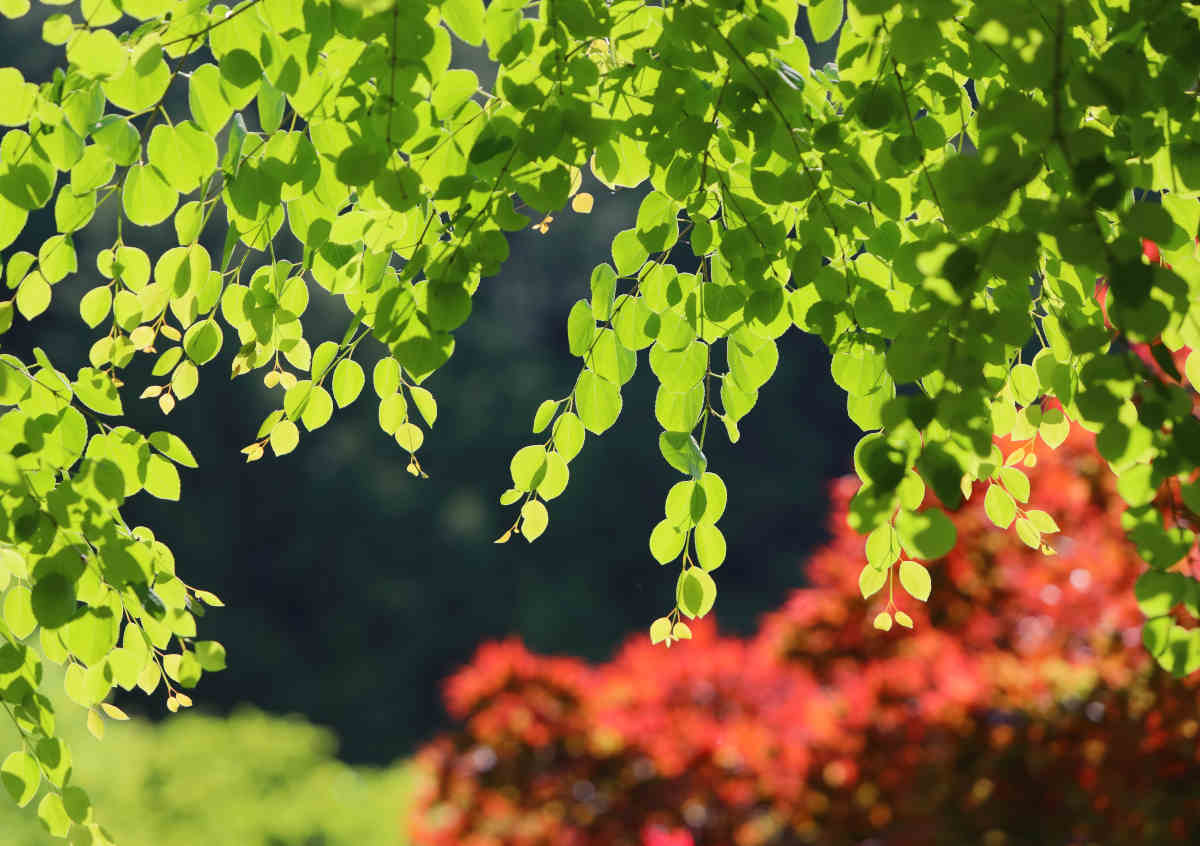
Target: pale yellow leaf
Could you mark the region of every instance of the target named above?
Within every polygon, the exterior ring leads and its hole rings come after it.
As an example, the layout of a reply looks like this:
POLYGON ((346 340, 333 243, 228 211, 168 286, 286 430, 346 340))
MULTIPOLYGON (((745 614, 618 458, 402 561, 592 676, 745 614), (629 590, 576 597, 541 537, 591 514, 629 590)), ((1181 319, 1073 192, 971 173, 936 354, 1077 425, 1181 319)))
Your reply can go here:
POLYGON ((106 715, 113 719, 124 721, 129 719, 128 715, 122 710, 116 706, 110 703, 104 702, 99 705, 106 715))

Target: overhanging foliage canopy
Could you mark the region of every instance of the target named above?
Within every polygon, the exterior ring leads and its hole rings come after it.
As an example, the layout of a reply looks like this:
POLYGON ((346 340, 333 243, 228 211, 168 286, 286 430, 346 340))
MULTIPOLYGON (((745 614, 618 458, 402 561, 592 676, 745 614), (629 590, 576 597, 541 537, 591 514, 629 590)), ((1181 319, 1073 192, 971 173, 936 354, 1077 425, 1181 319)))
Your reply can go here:
MULTIPOLYGON (((794 327, 825 340, 851 417, 866 433, 854 458, 864 485, 852 502, 850 524, 868 536, 861 588, 868 595, 894 579, 917 600, 932 590, 923 564, 953 548, 956 533, 937 503, 953 506, 982 479, 991 519, 1037 549, 1058 526, 1028 498, 1023 450, 1001 455, 992 436, 1060 444, 1072 419, 1093 430, 1129 505, 1125 528, 1152 569, 1137 588, 1149 612, 1145 640, 1161 664, 1179 675, 1200 668, 1200 637, 1171 618, 1174 605, 1195 605, 1196 581, 1170 571, 1193 547, 1193 531, 1163 519, 1154 501, 1168 487, 1199 512, 1200 421, 1171 353, 1200 347, 1200 265, 1192 242, 1200 222, 1200 150, 1195 85, 1200 69, 1200 7, 1175 0, 1073 1, 819 0, 803 12, 818 42, 840 33, 837 64, 811 69, 794 0, 716 0, 649 5, 641 0, 458 0, 386 3, 248 0, 231 8, 201 0, 56 0, 42 37, 65 48, 67 66, 45 82, 0 69, 0 247, 12 299, 0 304, 0 330, 45 312, 59 284, 89 279, 79 312, 98 336, 85 362, 51 362, 43 351, 0 357, 0 588, 0 698, 26 740, 0 767, 6 789, 25 804, 48 782, 38 812, 55 835, 83 825, 101 839, 40 686, 42 659, 67 664, 66 686, 98 732, 112 687, 166 688, 171 709, 191 703, 183 690, 225 663, 221 645, 198 639, 194 611, 220 600, 178 578, 170 551, 145 527, 127 527, 118 509, 133 494, 179 498, 179 466, 195 466, 191 451, 170 431, 140 432, 119 424, 125 402, 154 399, 167 414, 196 390, 201 368, 213 368, 226 334, 238 336, 232 376, 265 369, 265 383, 283 387, 280 408, 259 425, 246 458, 286 453, 364 391, 368 364, 382 429, 415 457, 438 411, 424 380, 448 361, 478 285, 509 258, 507 235, 568 205, 585 213, 595 199, 579 189, 585 169, 610 188, 651 185, 630 228, 618 234, 566 319, 570 350, 582 360, 578 381, 535 412, 536 444, 517 450, 503 504, 520 506, 511 533, 537 538, 586 438, 606 431, 622 411, 621 391, 644 355, 660 385, 655 404, 663 458, 681 473, 649 538, 654 559, 681 568, 676 593, 650 631, 656 643, 690 636, 684 621, 710 611, 727 542, 717 526, 728 492, 704 456, 711 421, 731 439, 778 366, 777 338, 794 327), (342 338, 306 338, 302 320, 313 283, 344 299, 348 326, 342 338), (121 209, 118 239, 81 273, 73 239, 105 202, 121 209), (452 36, 487 49, 499 72, 491 91, 453 61, 452 36), (38 210, 52 210, 57 233, 28 252, 9 249, 38 210), (153 256, 138 248, 139 230, 171 221, 179 245, 153 256), (155 384, 122 388, 120 371, 138 356, 152 356, 155 384), (362 361, 368 334, 391 351, 379 361, 362 361), (1130 353, 1130 344, 1150 344, 1158 372, 1130 353), (1156 240, 1164 263, 1145 260, 1139 238, 1156 240), (210 231, 225 239, 219 255, 200 245, 210 231), (1103 310, 1092 290, 1101 276, 1109 287, 1103 310)), ((29 0, 0 0, 0 15, 24 15, 29 0)), ((889 607, 876 625, 913 622, 889 607)), ((1200 380, 1200 352, 1183 369, 1200 380)))

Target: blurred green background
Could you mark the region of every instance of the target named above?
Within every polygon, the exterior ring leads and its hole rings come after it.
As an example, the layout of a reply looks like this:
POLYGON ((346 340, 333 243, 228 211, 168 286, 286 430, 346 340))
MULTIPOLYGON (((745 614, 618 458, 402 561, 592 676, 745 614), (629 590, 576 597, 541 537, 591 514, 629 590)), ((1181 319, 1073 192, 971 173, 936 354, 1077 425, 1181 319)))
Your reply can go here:
MULTIPOLYGON (((118 703, 138 720, 112 729, 102 745, 84 736, 75 769, 111 828, 126 843, 374 843, 383 834, 352 829, 355 818, 389 826, 409 778, 402 766, 381 772, 352 768, 333 759, 334 733, 343 759, 356 765, 386 765, 408 754, 444 724, 439 685, 484 640, 518 633, 533 649, 603 659, 625 638, 668 609, 676 574, 648 556, 647 539, 677 474, 660 458, 652 406, 655 381, 644 360, 626 390, 623 417, 602 439, 590 438, 572 466, 568 492, 551 504, 549 530, 535 543, 492 544, 515 517, 498 503, 513 452, 534 440, 529 427, 539 401, 568 393, 579 370, 566 348, 565 319, 572 302, 587 295, 591 267, 607 258, 610 239, 632 221, 643 191, 610 192, 586 174, 584 188, 597 197, 592 215, 558 214, 546 235, 528 229, 510 237, 512 258, 501 274, 484 281, 450 363, 426 383, 439 399, 440 416, 420 455, 428 481, 406 474, 407 455, 379 429, 370 391, 287 456, 245 465, 239 452, 283 395, 262 386, 261 374, 227 378, 236 340, 227 332, 224 354, 201 372, 200 389, 164 421, 153 401, 134 399, 150 381, 148 363, 139 361, 128 370, 125 400, 131 424, 146 432, 167 425, 188 443, 202 466, 185 474, 180 504, 135 497, 125 508, 130 525, 145 523, 172 547, 185 580, 218 593, 227 604, 200 621, 201 635, 226 645, 230 669, 207 677, 192 694, 198 710, 227 720, 188 714, 165 719, 162 697, 127 696, 118 703), (205 826, 210 817, 245 820, 247 837, 207 837, 202 827, 171 841, 170 831, 205 826), (240 709, 246 702, 268 713, 295 713, 327 729, 240 709), (328 796, 319 821, 302 810, 314 795, 328 796)), ((847 471, 857 430, 845 417, 845 394, 831 382, 827 352, 819 340, 793 333, 780 339, 781 365, 731 447, 719 425, 708 443, 709 467, 725 477, 731 498, 722 526, 731 545, 715 614, 724 630, 745 633, 804 578, 798 562, 825 537, 826 481, 847 471)), ((93 338, 77 315, 78 300, 98 280, 93 257, 116 236, 111 204, 76 239, 81 272, 55 286, 52 309, 30 328, 19 322, 0 344, 19 355, 40 344, 63 370, 80 365, 93 338)), ((28 17, 0 26, 4 61, 40 83, 64 60, 62 50, 40 43, 41 20, 59 7, 36 7, 28 17)), ((341 302, 315 287, 304 325, 311 344, 342 337, 349 315, 341 302)), ((154 256, 175 243, 170 223, 149 230, 126 225, 124 238, 154 256)), ((35 215, 14 250, 36 248, 54 230, 51 214, 35 215)), ((481 54, 456 45, 456 60, 491 78, 481 54)), ((187 114, 185 80, 169 90, 173 114, 187 114)), ((44 841, 7 839, 15 811, 0 804, 4 844, 44 841)), ((357 359, 369 369, 384 348, 362 344, 357 359)), ((811 49, 814 65, 832 60, 833 42, 811 49)), ((205 237, 217 253, 225 232, 219 222, 205 237)), ((61 719, 82 724, 83 712, 68 704, 61 719)))
MULTIPOLYGON (((242 705, 225 718, 185 712, 154 725, 145 720, 122 722, 106 720, 103 741, 96 740, 83 727, 83 711, 61 695, 61 673, 51 670, 49 681, 64 738, 74 752, 73 782, 87 788, 98 820, 122 846, 197 846, 201 844, 234 844, 250 846, 402 846, 408 842, 404 829, 405 811, 416 785, 416 769, 400 762, 389 768, 353 767, 337 760, 334 733, 314 726, 299 716, 276 717, 242 705)), ((0 808, 0 842, 7 846, 40 846, 52 842, 30 807, 20 811, 4 796, 0 808)), ((0 751, 16 748, 19 741, 11 722, 0 719, 0 751)))

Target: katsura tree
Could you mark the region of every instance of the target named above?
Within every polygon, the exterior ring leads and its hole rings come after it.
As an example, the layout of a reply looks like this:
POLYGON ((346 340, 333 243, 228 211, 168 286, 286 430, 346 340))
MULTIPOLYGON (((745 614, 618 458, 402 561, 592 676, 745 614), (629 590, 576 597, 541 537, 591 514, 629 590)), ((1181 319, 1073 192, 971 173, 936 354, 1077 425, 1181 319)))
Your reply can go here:
MULTIPOLYGON (((0 690, 23 741, 0 765, 3 784, 21 805, 34 800, 51 833, 107 840, 77 785, 42 684, 42 661, 66 664, 65 687, 99 734, 113 687, 165 690, 168 709, 184 707, 202 674, 224 666, 224 648, 200 637, 195 618, 218 598, 177 574, 171 550, 147 527, 126 525, 119 507, 137 493, 174 500, 194 455, 168 425, 144 433, 121 423, 126 403, 153 402, 168 416, 196 391, 202 367, 257 374, 280 394, 278 410, 247 425, 247 460, 285 454, 363 392, 369 371, 383 431, 411 454, 412 485, 425 473, 417 456, 438 409, 425 380, 447 363, 478 286, 510 258, 507 234, 604 201, 582 189, 585 172, 609 189, 645 187, 636 217, 578 288, 583 298, 563 318, 580 377, 533 413, 534 444, 517 449, 501 504, 518 507, 508 538, 537 539, 586 439, 611 427, 642 352, 660 385, 654 407, 663 459, 680 472, 661 517, 645 515, 651 558, 680 572, 649 638, 670 645, 712 609, 728 543, 718 526, 729 492, 704 455, 710 427, 731 439, 778 366, 778 338, 794 327, 826 341, 851 419, 866 432, 854 456, 862 484, 849 506, 849 525, 867 537, 865 584, 896 583, 920 599, 934 588, 924 564, 953 550, 956 530, 944 512, 981 488, 994 523, 1050 554, 1057 525, 1026 496, 1020 461, 997 450, 993 435, 1059 445, 1073 420, 1092 431, 1127 503, 1126 531, 1152 570, 1137 589, 1154 599, 1144 641, 1162 665, 1180 676, 1200 667, 1200 634, 1170 616, 1198 583, 1173 570, 1195 541, 1191 524, 1160 512, 1162 497, 1199 509, 1200 425, 1172 354, 1200 346, 1200 323, 1190 309, 1200 272, 1192 240, 1200 223, 1200 151, 1195 84, 1200 71, 1200 7, 1174 1, 818 0, 803 11, 815 42, 837 39, 837 62, 812 69, 796 0, 700 0, 652 5, 641 0, 246 1, 229 8, 202 0, 54 0, 41 34, 64 58, 49 80, 0 69, 0 248, 11 298, 0 304, 0 329, 43 315, 61 284, 84 287, 79 316, 95 336, 86 361, 52 361, 41 347, 10 346, 0 362, 0 589, 4 590, 0 690), (302 319, 314 284, 345 301, 346 331, 332 338, 306 337, 302 319), (75 242, 100 210, 120 215, 115 241, 81 266, 75 242), (455 62, 455 39, 485 49, 497 73, 490 87, 455 62), (178 245, 149 255, 140 234, 169 221, 178 245), (124 386, 121 375, 135 359, 153 367, 151 383, 124 386), (1157 242, 1158 262, 1142 256, 1141 238, 1157 242), (1147 343, 1157 372, 1129 349, 1147 343), (31 242, 28 222, 57 230, 31 242), (214 359, 235 334, 233 361, 214 359)), ((0 0, 0 15, 25 15, 29 0, 0 0)), ((876 624, 913 623, 887 607, 876 624)))

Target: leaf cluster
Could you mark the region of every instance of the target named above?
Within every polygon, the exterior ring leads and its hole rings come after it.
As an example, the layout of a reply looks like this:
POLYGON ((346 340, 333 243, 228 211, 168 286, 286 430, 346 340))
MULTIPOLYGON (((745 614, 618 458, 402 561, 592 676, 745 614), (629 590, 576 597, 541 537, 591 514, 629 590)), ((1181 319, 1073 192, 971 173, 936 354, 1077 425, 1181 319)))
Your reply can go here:
MULTIPOLYGON (((895 567, 902 589, 923 601, 932 589, 926 565, 953 549, 956 531, 944 512, 984 488, 990 517, 1042 551, 1058 525, 1026 500, 1021 448, 1061 442, 1073 421, 1097 433, 1100 454, 1119 477, 1129 536, 1159 573, 1143 593, 1180 599, 1197 584, 1174 569, 1196 540, 1187 525, 1164 526, 1155 501, 1200 470, 1200 426, 1172 355, 1199 347, 1200 143, 1194 82, 1200 74, 1200 15, 1193 4, 1137 0, 1122 5, 1070 0, 1044 6, 988 0, 818 0, 802 9, 817 40, 837 39, 837 62, 815 70, 797 30, 798 0, 707 0, 651 6, 637 0, 492 1, 244 0, 230 8, 200 0, 86 0, 46 19, 42 39, 64 49, 65 65, 37 83, 18 68, 0 68, 0 247, 9 299, 0 302, 0 331, 44 315, 64 281, 91 278, 79 315, 96 336, 84 365, 62 372, 42 353, 0 356, 0 590, 4 590, 2 697, 25 741, 2 765, 9 792, 26 803, 44 778, 60 789, 43 814, 55 835, 83 825, 102 843, 104 834, 75 800, 41 684, 41 659, 67 664, 66 685, 98 727, 112 687, 165 688, 169 709, 191 703, 184 690, 225 662, 221 647, 196 639, 195 616, 216 598, 185 583, 149 528, 126 526, 119 509, 129 496, 180 497, 179 469, 195 460, 171 432, 142 433, 120 424, 124 370, 141 356, 157 381, 139 392, 167 415, 188 398, 234 336, 233 377, 255 371, 281 398, 244 449, 247 461, 286 454, 364 391, 369 366, 382 430, 410 455, 408 472, 425 476, 418 455, 438 413, 426 380, 450 359, 481 282, 508 261, 510 234, 531 226, 546 234, 560 208, 586 215, 597 205, 584 176, 612 190, 649 185, 632 225, 618 233, 565 322, 570 352, 581 360, 577 380, 537 410, 532 429, 546 439, 517 451, 503 501, 520 509, 504 539, 542 535, 584 441, 613 427, 624 409, 622 390, 645 360, 658 383, 653 409, 663 459, 681 474, 649 539, 653 558, 680 564, 673 601, 651 628, 651 639, 672 644, 712 609, 727 542, 716 524, 726 505, 726 488, 704 454, 710 421, 731 441, 779 366, 780 338, 795 329, 824 340, 851 419, 866 433, 854 455, 861 482, 848 521, 886 553, 862 578, 869 595, 895 567), (338 338, 308 338, 303 321, 313 285, 344 302, 347 328, 338 338), (83 270, 74 241, 109 201, 120 222, 114 242, 83 270), (485 49, 497 72, 490 88, 454 62, 454 39, 485 49), (56 233, 28 249, 10 249, 40 210, 52 211, 56 233), (140 230, 170 225, 178 244, 152 257, 136 244, 140 230), (1018 447, 1001 455, 993 437, 1009 436, 1018 447), (1131 351, 1147 344, 1158 372, 1131 351)), ((1157 614, 1145 637, 1162 666, 1182 675, 1200 667, 1192 631, 1157 614)), ((25 15, 27 0, 4 0, 0 15, 25 15)), ((875 625, 914 622, 890 610, 875 625)))

